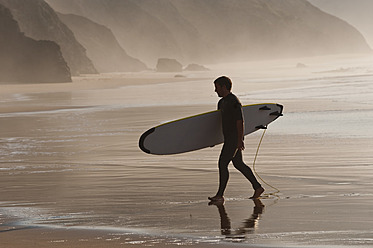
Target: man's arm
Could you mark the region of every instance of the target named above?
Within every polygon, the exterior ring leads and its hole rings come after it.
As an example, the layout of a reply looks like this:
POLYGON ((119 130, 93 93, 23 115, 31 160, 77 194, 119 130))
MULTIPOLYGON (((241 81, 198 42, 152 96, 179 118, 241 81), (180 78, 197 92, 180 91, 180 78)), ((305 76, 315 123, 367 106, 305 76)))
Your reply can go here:
POLYGON ((237 120, 237 131, 238 139, 237 148, 240 150, 244 150, 245 148, 243 139, 244 137, 244 121, 242 120, 237 120))

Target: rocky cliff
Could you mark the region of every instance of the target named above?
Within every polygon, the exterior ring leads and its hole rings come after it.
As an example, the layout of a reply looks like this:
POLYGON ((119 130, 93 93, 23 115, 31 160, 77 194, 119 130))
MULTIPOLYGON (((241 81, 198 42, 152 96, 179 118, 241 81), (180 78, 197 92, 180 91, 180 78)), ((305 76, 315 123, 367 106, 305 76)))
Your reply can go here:
POLYGON ((18 24, 14 19, 9 9, 0 4, 0 74, 0 82, 71 82, 71 77, 69 68, 63 58, 59 47, 55 42, 49 41, 37 41, 25 36, 20 30, 18 24))
POLYGON ((129 56, 120 45, 110 29, 104 26, 91 21, 87 18, 71 14, 58 14, 59 18, 72 30, 76 38, 86 49, 87 55, 92 61, 96 69, 101 73, 108 72, 131 72, 142 71, 147 69, 146 65, 137 59, 129 56))
POLYGON ((355 1, 347 0, 309 0, 309 2, 318 7, 322 10, 326 12, 336 16, 346 21, 358 29, 363 35, 366 39, 368 43, 373 48, 373 26, 372 28, 373 18, 372 12, 373 6, 373 0, 353 0, 355 1))
POLYGON ((18 22, 20 29, 26 36, 36 40, 46 40, 55 41, 60 46, 64 58, 68 64, 73 75, 96 73, 97 72, 92 63, 86 55, 84 47, 76 40, 72 32, 61 22, 52 8, 43 0, 0 0, 0 4, 8 8, 11 12, 15 20, 18 22))
POLYGON ((226 1, 222 0, 214 1, 202 0, 176 1, 173 2, 178 9, 194 26, 198 26, 205 42, 215 45, 214 50, 222 58, 232 57, 237 59, 252 58, 269 58, 307 56, 340 53, 356 53, 365 52, 370 50, 362 36, 355 28, 340 19, 325 13, 304 0, 293 1, 289 0, 238 0, 226 1))
MULTIPOLYGON (((126 51, 129 55, 138 58, 153 67, 159 57, 182 57, 183 53, 172 31, 158 17, 160 15, 145 11, 136 1, 128 0, 121 1, 119 0, 71 0, 66 1, 47 1, 55 10, 65 14, 69 13, 83 16, 97 23, 104 25, 112 30, 114 34, 117 38, 119 43, 126 51)), ((167 6, 157 6, 157 10, 167 6)), ((179 28, 186 32, 184 27, 179 26, 179 28)), ((185 40, 186 44, 191 39, 185 40)), ((180 18, 180 15, 176 14, 175 16, 180 18)), ((171 20, 171 22, 176 22, 176 20, 171 20)), ((150 3, 153 1, 147 1, 150 3)))
POLYGON ((185 64, 191 62, 210 62, 248 60, 266 58, 276 58, 320 55, 342 53, 361 53, 370 52, 370 48, 357 30, 346 22, 334 16, 328 14, 315 7, 305 0, 168 0, 47 0, 53 8, 63 13, 71 13, 86 17, 111 29, 121 45, 129 54, 154 66, 159 57, 173 57, 185 64))

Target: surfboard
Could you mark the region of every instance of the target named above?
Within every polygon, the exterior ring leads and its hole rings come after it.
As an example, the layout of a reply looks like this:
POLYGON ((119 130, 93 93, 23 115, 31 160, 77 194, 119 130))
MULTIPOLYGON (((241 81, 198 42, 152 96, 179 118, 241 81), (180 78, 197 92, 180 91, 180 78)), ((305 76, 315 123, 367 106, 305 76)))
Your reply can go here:
MULTIPOLYGON (((183 153, 214 146, 224 142, 222 131, 221 116, 220 110, 208 112, 180 119, 161 124, 150 129, 143 133, 139 140, 139 146, 141 150, 149 154, 164 155, 183 153)), ((282 115, 283 105, 272 103, 261 104, 247 105, 243 106, 244 128, 244 135, 249 134, 261 129, 266 129, 268 125, 282 115)))

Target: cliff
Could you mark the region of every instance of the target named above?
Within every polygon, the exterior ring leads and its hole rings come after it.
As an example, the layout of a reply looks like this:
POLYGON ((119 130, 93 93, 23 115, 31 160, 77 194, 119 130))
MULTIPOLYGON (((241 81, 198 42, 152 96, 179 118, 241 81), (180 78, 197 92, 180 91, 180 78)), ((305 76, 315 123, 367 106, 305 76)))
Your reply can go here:
POLYGON ((230 1, 224 0, 211 1, 207 0, 191 0, 187 1, 177 0, 172 2, 184 17, 189 20, 192 25, 198 27, 204 42, 212 45, 213 54, 216 58, 240 60, 259 58, 279 58, 309 56, 344 53, 359 53, 371 51, 369 47, 360 33, 353 27, 346 22, 340 19, 321 11, 305 0, 294 1, 290 0, 234 0, 230 1))
POLYGON ((371 51, 364 38, 353 26, 338 18, 322 11, 305 0, 200 0, 66 0, 47 0, 53 8, 63 13, 70 13, 86 17, 111 29, 121 45, 127 53, 149 64, 155 64, 158 58, 165 57, 175 58, 184 64, 192 62, 206 63, 230 61, 322 55, 344 53, 366 53, 371 51))
POLYGON ((366 39, 368 43, 372 48, 373 45, 373 27, 372 29, 373 17, 372 13, 373 5, 373 0, 357 0, 353 1, 349 0, 309 0, 309 2, 318 7, 322 10, 328 13, 336 16, 346 21, 358 29, 363 35, 366 39))
POLYGON ((100 73, 111 72, 131 72, 142 71, 147 69, 146 65, 140 61, 128 55, 120 45, 110 29, 104 26, 91 21, 89 19, 79 16, 71 14, 66 15, 58 13, 58 16, 62 22, 66 24, 70 30, 72 30, 78 42, 86 48, 87 55, 92 61, 95 67, 100 73))
POLYGON ((0 74, 0 82, 42 82, 46 83, 55 82, 71 82, 71 77, 69 68, 63 58, 59 47, 55 42, 49 41, 37 41, 27 37, 21 32, 17 23, 14 19, 9 9, 0 4, 0 74))
MULTIPOLYGON (((66 1, 47 1, 55 10, 64 14, 73 14, 85 17, 95 22, 103 25, 111 29, 123 49, 131 56, 139 59, 149 65, 154 65, 159 57, 182 57, 183 53, 171 30, 158 18, 159 14, 145 11, 140 7, 136 1, 128 0, 121 1, 119 0, 71 0, 66 1)), ((157 7, 155 11, 166 6, 162 5, 157 7)), ((179 26, 183 31, 185 34, 185 28, 179 26)), ((175 17, 181 17, 177 13, 175 17)), ((192 39, 190 37, 185 43, 192 39)), ((152 1, 147 1, 151 4, 152 1)), ((175 20, 170 21, 175 23, 175 20)))
POLYGON ((87 56, 84 48, 75 38, 72 32, 61 22, 52 8, 43 0, 0 0, 0 4, 8 8, 11 12, 15 20, 18 22, 20 29, 26 36, 36 40, 48 40, 56 42, 60 47, 64 58, 68 64, 73 75, 96 73, 97 72, 92 63, 87 56))

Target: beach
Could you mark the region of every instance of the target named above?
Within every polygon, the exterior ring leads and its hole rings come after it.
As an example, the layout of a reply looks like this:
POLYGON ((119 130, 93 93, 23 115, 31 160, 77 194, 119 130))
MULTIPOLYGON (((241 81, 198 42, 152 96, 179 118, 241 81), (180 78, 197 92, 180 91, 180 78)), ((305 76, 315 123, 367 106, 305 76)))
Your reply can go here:
POLYGON ((373 132, 371 125, 373 118, 373 57, 349 56, 326 57, 279 61, 266 61, 231 64, 209 65, 212 71, 183 73, 177 77, 172 73, 158 73, 154 72, 90 75, 73 78, 73 82, 64 84, 0 84, 0 243, 1 247, 169 247, 175 246, 268 247, 373 247, 372 177, 373 173, 373 132), (218 184, 217 162, 221 146, 176 155, 158 156, 143 153, 138 147, 138 139, 147 129, 165 122, 213 110, 219 99, 214 91, 213 79, 221 75, 231 76, 233 83, 233 91, 244 105, 273 102, 284 105, 284 115, 269 125, 262 142, 254 168, 253 162, 262 134, 261 130, 245 137, 244 161, 259 175, 266 190, 264 196, 257 201, 249 200, 253 190, 244 177, 230 165, 230 179, 225 195, 225 205, 209 205, 207 197, 215 194, 218 184), (307 67, 296 69, 296 63, 301 60, 307 67))

